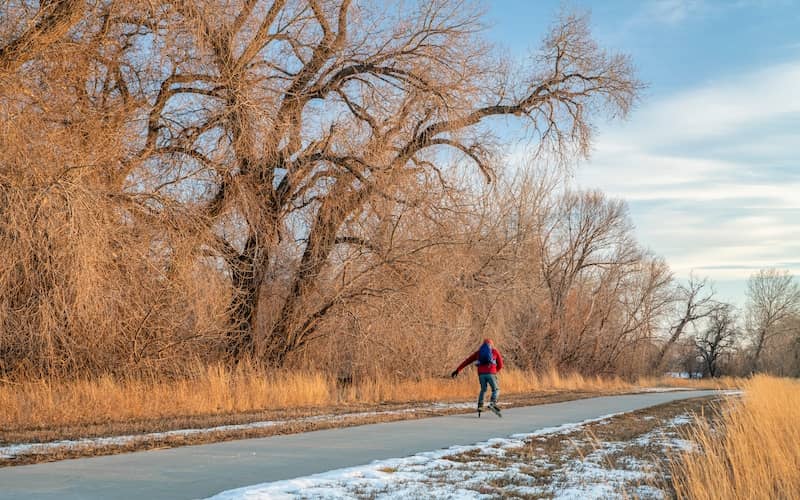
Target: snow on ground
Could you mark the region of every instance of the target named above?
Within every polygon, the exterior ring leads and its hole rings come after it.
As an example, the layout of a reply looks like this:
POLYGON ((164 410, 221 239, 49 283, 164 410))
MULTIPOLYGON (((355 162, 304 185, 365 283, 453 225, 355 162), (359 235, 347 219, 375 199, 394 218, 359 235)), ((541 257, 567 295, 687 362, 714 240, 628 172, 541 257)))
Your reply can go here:
MULTIPOLYGON (((598 422, 603 423, 618 414, 613 414, 576 423, 538 430, 534 433, 513 435, 509 438, 498 438, 468 446, 456 446, 440 450, 420 453, 409 457, 375 461, 367 465, 346 468, 294 479, 261 484, 223 492, 211 498, 215 500, 302 499, 376 498, 383 499, 425 498, 450 499, 492 498, 511 496, 552 496, 560 499, 617 498, 620 485, 640 482, 648 478, 646 472, 631 470, 607 470, 601 465, 606 455, 624 448, 623 443, 604 443, 597 450, 581 459, 570 460, 560 469, 544 453, 528 462, 494 460, 504 458, 510 450, 535 445, 535 438, 559 434, 568 435, 580 430, 583 425, 598 422), (544 487, 536 483, 536 471, 553 472, 554 480, 544 487)), ((642 498, 661 498, 661 491, 645 485, 635 488, 635 494, 642 498)))
POLYGON ((597 442, 577 432, 588 423, 606 423, 618 413, 598 418, 489 441, 416 454, 409 457, 375 461, 367 465, 346 468, 294 479, 256 485, 223 492, 211 498, 215 500, 306 499, 375 498, 384 500, 412 498, 461 499, 524 497, 536 498, 542 496, 560 499, 595 499, 627 497, 658 499, 665 498, 662 491, 649 484, 658 472, 655 464, 624 454, 636 447, 654 446, 665 452, 691 450, 694 444, 679 438, 675 427, 691 422, 691 417, 687 414, 677 416, 631 442, 597 442), (550 456, 536 443, 559 434, 564 435, 566 445, 559 456, 550 456), (574 454, 582 446, 594 449, 589 455, 574 454), (527 453, 522 455, 513 452, 525 448, 527 453))
POLYGON ((458 403, 434 403, 408 408, 394 410, 359 412, 340 414, 327 414, 283 420, 261 421, 243 424, 225 425, 206 428, 195 428, 131 435, 85 438, 73 440, 63 440, 40 443, 23 443, 0 446, 0 458, 8 459, 23 455, 42 454, 65 448, 75 449, 89 447, 115 446, 132 444, 137 442, 183 436, 191 436, 215 433, 276 427, 289 424, 329 422, 341 422, 377 416, 387 416, 413 413, 459 409, 471 409, 475 407, 475 402, 462 402, 458 403))
POLYGON ((674 392, 675 391, 686 391, 697 390, 693 388, 681 387, 650 387, 638 389, 638 392, 649 393, 674 392))

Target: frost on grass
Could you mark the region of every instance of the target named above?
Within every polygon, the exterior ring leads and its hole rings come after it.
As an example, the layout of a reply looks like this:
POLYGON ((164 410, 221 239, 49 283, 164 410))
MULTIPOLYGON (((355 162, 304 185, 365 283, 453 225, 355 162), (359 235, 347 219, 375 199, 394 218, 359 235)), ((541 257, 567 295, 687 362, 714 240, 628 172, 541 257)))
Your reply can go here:
MULTIPOLYGON (((213 500, 266 499, 326 499, 359 498, 394 499, 415 498, 459 499, 482 498, 548 498, 571 499, 600 498, 665 498, 664 492, 653 486, 655 477, 663 472, 656 460, 647 456, 651 453, 686 449, 687 443, 678 437, 677 427, 692 422, 689 414, 681 414, 660 424, 652 423, 649 430, 628 441, 600 440, 587 431, 587 426, 600 429, 617 426, 616 415, 541 430, 530 434, 516 435, 503 439, 495 439, 469 446, 461 446, 417 454, 410 457, 376 461, 368 465, 342 469, 295 479, 262 484, 219 493, 213 500)), ((654 420, 637 417, 642 422, 654 420)))

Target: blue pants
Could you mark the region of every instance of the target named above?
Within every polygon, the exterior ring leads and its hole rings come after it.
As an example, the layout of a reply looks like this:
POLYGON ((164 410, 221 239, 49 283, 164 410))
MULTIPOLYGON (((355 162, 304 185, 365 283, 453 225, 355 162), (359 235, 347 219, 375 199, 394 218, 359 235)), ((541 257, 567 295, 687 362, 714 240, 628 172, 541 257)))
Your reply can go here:
POLYGON ((496 403, 499 393, 499 389, 496 376, 495 374, 479 374, 479 380, 481 388, 478 399, 478 405, 479 407, 483 406, 484 396, 487 389, 487 385, 491 387, 492 391, 490 401, 492 403, 496 403))

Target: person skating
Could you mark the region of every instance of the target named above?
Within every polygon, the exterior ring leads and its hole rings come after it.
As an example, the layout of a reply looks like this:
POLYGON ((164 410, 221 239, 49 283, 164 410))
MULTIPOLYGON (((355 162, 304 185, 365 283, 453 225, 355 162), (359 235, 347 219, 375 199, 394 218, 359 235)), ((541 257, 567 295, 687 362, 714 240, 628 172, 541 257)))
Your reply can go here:
POLYGON ((477 365, 477 369, 480 385, 480 390, 478 398, 478 409, 479 415, 483 408, 484 397, 488 386, 492 389, 489 405, 490 409, 499 415, 499 408, 497 405, 497 401, 499 394, 499 387, 496 374, 503 368, 503 360, 499 351, 495 348, 492 340, 487 338, 483 342, 480 347, 460 364, 457 369, 451 373, 451 377, 455 378, 461 370, 474 361, 477 365))

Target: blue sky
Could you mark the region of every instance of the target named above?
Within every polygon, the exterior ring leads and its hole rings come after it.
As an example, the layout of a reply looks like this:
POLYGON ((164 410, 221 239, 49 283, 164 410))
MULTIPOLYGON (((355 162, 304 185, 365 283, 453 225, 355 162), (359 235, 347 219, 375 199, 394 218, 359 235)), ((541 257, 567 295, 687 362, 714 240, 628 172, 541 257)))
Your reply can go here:
POLYGON ((647 0, 571 1, 497 0, 488 4, 489 38, 516 56, 522 57, 538 46, 539 40, 560 10, 590 11, 594 37, 609 50, 630 54, 642 80, 648 85, 641 102, 625 123, 600 123, 591 159, 575 169, 575 182, 583 188, 597 188, 628 201, 640 242, 665 257, 678 277, 687 277, 690 272, 713 279, 721 298, 743 305, 746 279, 761 267, 782 267, 800 276, 800 0, 647 0))

